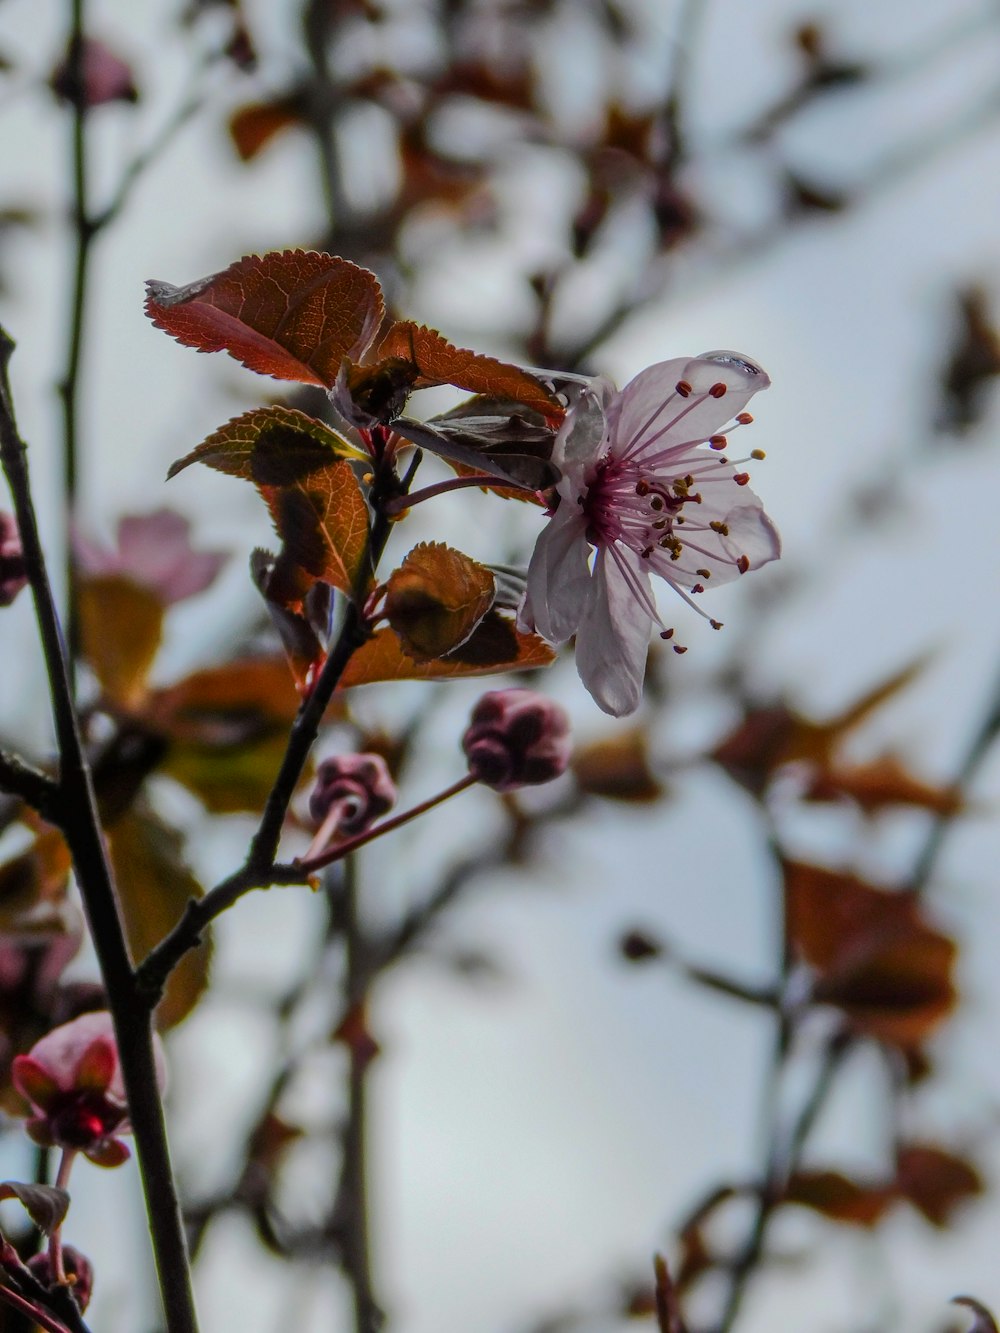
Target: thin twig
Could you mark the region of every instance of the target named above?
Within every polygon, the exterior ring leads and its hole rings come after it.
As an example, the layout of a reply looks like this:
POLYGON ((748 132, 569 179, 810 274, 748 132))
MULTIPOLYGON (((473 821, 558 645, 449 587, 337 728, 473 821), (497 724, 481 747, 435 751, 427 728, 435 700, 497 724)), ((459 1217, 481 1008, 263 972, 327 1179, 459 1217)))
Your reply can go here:
POLYGON ((0 790, 15 795, 50 822, 57 822, 57 796, 59 789, 58 784, 49 776, 15 756, 0 752, 0 790))

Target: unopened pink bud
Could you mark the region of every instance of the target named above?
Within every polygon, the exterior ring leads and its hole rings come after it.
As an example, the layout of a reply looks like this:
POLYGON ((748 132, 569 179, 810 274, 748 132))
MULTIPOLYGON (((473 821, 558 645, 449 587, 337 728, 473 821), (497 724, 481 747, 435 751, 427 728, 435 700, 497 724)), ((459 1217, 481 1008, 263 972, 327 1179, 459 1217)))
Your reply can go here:
POLYGON ((336 805, 338 808, 336 832, 352 836, 363 833, 379 818, 392 808, 397 798, 397 791, 385 761, 380 755, 368 753, 336 756, 323 761, 318 767, 316 783, 310 798, 310 813, 317 826, 324 824, 336 805))
MULTIPOLYGON (((90 1260, 72 1245, 64 1245, 61 1250, 63 1270, 72 1288, 74 1298, 81 1313, 87 1310, 93 1288, 93 1268, 90 1260)), ((47 1287, 52 1287, 57 1282, 52 1270, 52 1258, 49 1250, 44 1250, 31 1257, 26 1265, 38 1281, 47 1287)))
POLYGON ((560 776, 567 768, 571 748, 569 719, 564 709, 549 698, 528 689, 509 689, 487 693, 477 702, 462 742, 472 776, 501 793, 511 791, 521 786, 546 783, 560 776))
POLYGON ((27 583, 27 578, 21 541, 16 522, 12 515, 0 511, 0 608, 11 604, 27 583))

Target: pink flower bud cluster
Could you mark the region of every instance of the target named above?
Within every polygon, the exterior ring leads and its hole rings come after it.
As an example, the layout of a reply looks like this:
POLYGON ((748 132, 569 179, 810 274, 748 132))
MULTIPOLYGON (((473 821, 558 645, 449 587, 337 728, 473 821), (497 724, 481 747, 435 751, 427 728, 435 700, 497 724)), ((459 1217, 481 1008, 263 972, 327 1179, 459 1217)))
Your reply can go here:
MULTIPOLYGON (((79 1151, 100 1166, 118 1166, 131 1155, 119 1136, 132 1132, 111 1016, 107 1011, 86 1013, 48 1033, 33 1046, 28 1054, 16 1057, 11 1068, 15 1087, 30 1104, 33 1113, 26 1125, 29 1136, 40 1145, 79 1151)), ((156 1039, 157 1081, 162 1090, 167 1076, 162 1048, 156 1039)))
POLYGON ((366 831, 377 820, 392 808, 397 798, 397 790, 384 759, 378 754, 346 754, 332 757, 323 761, 318 767, 316 783, 310 797, 310 815, 317 825, 323 825, 337 808, 336 833, 348 836, 355 836, 366 831))
POLYGON ((567 769, 571 747, 569 718, 560 705, 542 695, 528 689, 507 689, 484 694, 474 709, 462 742, 471 775, 499 792, 510 792, 522 786, 546 783, 560 776, 567 769))

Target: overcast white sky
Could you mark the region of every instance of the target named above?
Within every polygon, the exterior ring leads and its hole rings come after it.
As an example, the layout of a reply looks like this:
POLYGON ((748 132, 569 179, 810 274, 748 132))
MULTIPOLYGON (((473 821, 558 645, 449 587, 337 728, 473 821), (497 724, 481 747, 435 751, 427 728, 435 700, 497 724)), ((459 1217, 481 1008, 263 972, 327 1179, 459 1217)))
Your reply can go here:
MULTIPOLYGON (((522 1333, 539 1310, 580 1303, 663 1244, 671 1221, 708 1185, 753 1163, 766 1024, 723 1001, 615 963, 612 945, 622 926, 643 920, 704 958, 752 973, 770 964, 773 894, 752 812, 715 772, 696 771, 656 814, 608 812, 550 838, 538 887, 488 885, 446 925, 449 940, 496 949, 512 980, 477 990, 428 963, 412 966, 380 988, 374 1019, 386 1051, 373 1077, 377 1281, 400 1333, 522 1333)), ((997 459, 991 430, 914 466, 909 447, 928 419, 953 290, 974 278, 1000 288, 1000 127, 995 120, 844 217, 819 220, 761 259, 696 284, 664 310, 645 311, 606 350, 602 368, 623 382, 649 362, 724 345, 747 352, 767 367, 775 387, 755 404, 755 442, 769 453, 754 482, 783 533, 788 562, 813 574, 750 643, 759 686, 787 689, 816 713, 830 712, 922 651, 934 654, 920 681, 878 719, 863 743, 873 752, 891 746, 929 777, 946 778, 983 705, 998 661, 997 459), (869 481, 891 485, 894 520, 868 535, 844 523, 849 494, 869 481)), ((166 465, 268 389, 250 374, 179 348, 149 326, 140 307, 146 277, 184 283, 251 251, 300 244, 321 218, 308 144, 289 137, 249 172, 233 159, 217 108, 182 136, 99 247, 87 347, 84 494, 94 527, 107 529, 118 513, 171 503, 190 514, 211 545, 231 545, 238 558, 210 602, 181 613, 162 668, 170 676, 199 658, 206 624, 236 627, 253 604, 242 561, 268 527, 251 489, 196 469, 165 486, 166 465)), ((878 1319, 886 1269, 899 1278, 900 1326, 914 1331, 941 1324, 946 1299, 964 1288, 1000 1306, 995 1252, 1000 1208, 976 1208, 944 1239, 902 1214, 876 1240, 824 1232, 824 1260, 765 1279, 746 1308, 745 1333, 766 1333, 780 1319, 819 1333, 878 1319), (842 1255, 853 1248, 860 1278, 845 1285, 842 1255)), ((949 1075, 926 1112, 945 1137, 984 1125, 1000 1104, 1000 1066, 995 1058, 1000 901, 989 874, 999 857, 1000 763, 981 774, 975 812, 949 847, 935 904, 963 941, 966 1006, 950 1037, 949 1075)), ((69 251, 51 219, 40 232, 11 240, 0 317, 19 342, 13 377, 47 526, 55 523, 50 477, 59 427, 53 381, 60 358, 69 251)), ((791 147, 847 179, 906 129, 928 138, 996 83, 997 34, 958 46, 935 76, 809 119, 791 147)), ((188 1171, 210 1169, 218 1133, 252 1082, 263 1032, 257 1018, 219 1001, 179 1034, 174 1088, 179 1156, 188 1171)), ((776 37, 814 7, 785 0, 709 0, 696 117, 702 133, 722 133, 747 105, 762 104, 788 71, 776 37)), ((287 1288, 234 1224, 212 1242, 201 1289, 206 1330, 338 1329, 339 1288, 327 1278, 289 1319, 287 1288)), ((98 135, 104 180, 177 99, 185 65, 170 35, 173 6, 94 0, 95 29, 135 58, 145 104, 104 113, 98 135)), ((29 204, 58 215, 65 181, 66 126, 45 100, 15 97, 0 85, 0 205, 29 204)), ((99 1264, 94 1326, 115 1333, 137 1328, 117 1239, 102 1222, 131 1185, 125 1174, 82 1169, 70 1227, 99 1264)), ((904 55, 940 32, 946 18, 988 7, 931 0, 848 0, 826 8, 846 49, 904 55)), ((222 976, 283 976, 311 929, 308 900, 269 894, 243 904, 221 964, 222 976)), ((26 602, 5 613, 4 724, 40 744, 45 712, 26 709, 37 679, 26 602)), ((38 0, 2 0, 0 46, 41 79, 60 43, 63 6, 38 0)), ((860 1063, 823 1131, 830 1151, 877 1162, 885 1127, 871 1121, 864 1085, 876 1072, 860 1063)), ((869 839, 866 871, 890 876, 913 850, 915 826, 901 819, 869 839)), ((445 508, 454 544, 486 547, 501 534, 489 502, 445 508)), ((825 813, 796 828, 801 847, 836 858, 855 825, 825 813)), ((724 647, 694 626, 675 669, 686 689, 724 647)), ((232 867, 244 827, 203 845, 198 862, 209 876, 232 867)), ((721 160, 710 188, 734 192, 752 219, 758 186, 721 160)), ((410 857, 453 833, 446 813, 397 843, 410 857)), ((709 706, 692 708, 682 741, 693 745, 726 721, 709 706)), ((582 733, 605 730, 605 721, 563 676, 582 733)), ((489 828, 489 802, 469 794, 454 815, 489 828)), ((739 597, 718 593, 718 615, 740 633, 739 597)), ((402 896, 387 862, 374 854, 371 880, 402 896)), ((250 8, 279 34, 285 3, 250 8)), ((443 319, 450 299, 428 290, 423 315, 443 319)), ((503 278, 485 274, 480 293, 503 292, 503 278)), ((799 1219, 796 1242, 822 1225, 799 1219)))

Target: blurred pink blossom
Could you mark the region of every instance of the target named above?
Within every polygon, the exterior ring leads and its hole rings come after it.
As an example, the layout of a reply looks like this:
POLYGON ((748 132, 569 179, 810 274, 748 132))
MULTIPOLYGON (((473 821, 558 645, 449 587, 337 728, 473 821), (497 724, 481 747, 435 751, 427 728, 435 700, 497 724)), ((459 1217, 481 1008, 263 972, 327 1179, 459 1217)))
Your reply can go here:
POLYGON ((77 534, 73 542, 79 566, 84 574, 95 576, 117 576, 126 578, 151 590, 166 607, 201 592, 213 582, 228 557, 227 553, 219 551, 195 551, 190 544, 190 522, 172 510, 163 508, 144 515, 126 515, 119 520, 117 531, 117 550, 109 551, 77 534))
POLYGON ((9 606, 28 583, 21 541, 16 521, 11 514, 0 511, 0 607, 9 606))
POLYGON ((84 106, 90 108, 116 101, 138 102, 139 94, 131 67, 104 43, 92 38, 84 38, 80 55, 80 80, 82 88, 77 86, 69 54, 64 57, 52 74, 49 84, 60 99, 74 103, 82 102, 84 106))
MULTIPOLYGON (((49 1032, 33 1046, 28 1054, 15 1058, 12 1071, 15 1088, 28 1100, 34 1113, 27 1123, 27 1132, 36 1143, 82 1152, 98 1165, 117 1166, 127 1159, 130 1151, 118 1136, 132 1132, 111 1016, 107 1011, 89 1012, 49 1032)), ((166 1065, 159 1039, 154 1038, 158 1081, 161 1090, 166 1082, 166 1065)))
POLYGON ((617 395, 607 380, 595 380, 573 406, 560 432, 553 457, 563 474, 557 488, 561 500, 533 550, 519 623, 556 643, 576 634, 576 662, 582 681, 603 710, 617 717, 633 712, 640 701, 650 632, 655 623, 671 638, 657 611, 649 575, 662 578, 691 606, 693 597, 779 557, 781 539, 743 473, 724 456, 726 422, 742 427, 753 419, 743 410, 751 396, 771 383, 763 370, 748 358, 731 352, 714 352, 692 359, 675 359, 646 368, 617 395))

